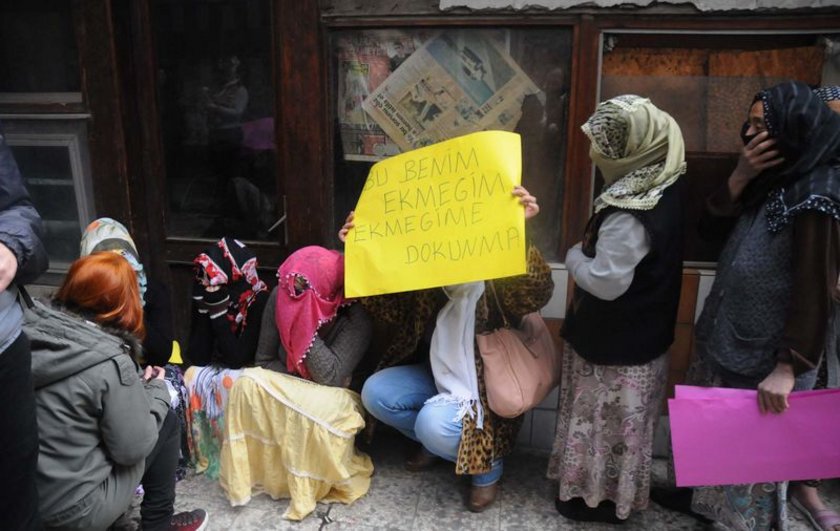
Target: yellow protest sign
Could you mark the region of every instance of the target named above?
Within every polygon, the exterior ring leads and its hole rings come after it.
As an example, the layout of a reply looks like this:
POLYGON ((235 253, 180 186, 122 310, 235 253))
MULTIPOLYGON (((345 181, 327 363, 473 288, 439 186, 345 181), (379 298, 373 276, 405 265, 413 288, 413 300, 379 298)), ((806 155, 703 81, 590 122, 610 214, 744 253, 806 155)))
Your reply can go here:
POLYGON ((518 134, 498 131, 486 131, 467 135, 412 151, 381 161, 372 167, 355 210, 355 226, 347 236, 345 251, 345 291, 347 298, 408 291, 526 273, 524 212, 518 198, 512 195, 513 187, 521 183, 521 142, 518 134))

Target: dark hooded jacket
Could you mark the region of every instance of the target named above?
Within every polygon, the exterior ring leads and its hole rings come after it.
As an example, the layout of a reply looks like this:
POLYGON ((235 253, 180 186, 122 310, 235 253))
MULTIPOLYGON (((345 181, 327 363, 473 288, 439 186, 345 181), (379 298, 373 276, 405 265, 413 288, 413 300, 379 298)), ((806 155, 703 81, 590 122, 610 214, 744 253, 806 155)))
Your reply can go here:
POLYGON ((47 268, 48 260, 46 251, 41 240, 42 227, 40 217, 31 202, 24 186, 22 177, 1 128, 0 129, 0 242, 11 250, 17 256, 19 268, 14 282, 22 284, 32 281, 47 268))
MULTIPOLYGON (((24 186, 23 179, 0 126, 0 243, 9 249, 17 259, 18 265, 14 283, 23 284, 33 280, 46 270, 48 263, 47 254, 41 240, 42 227, 40 217, 30 201, 29 196, 24 186)), ((20 331, 21 315, 15 299, 15 291, 11 289, 0 291, 0 353, 18 337, 20 331)))

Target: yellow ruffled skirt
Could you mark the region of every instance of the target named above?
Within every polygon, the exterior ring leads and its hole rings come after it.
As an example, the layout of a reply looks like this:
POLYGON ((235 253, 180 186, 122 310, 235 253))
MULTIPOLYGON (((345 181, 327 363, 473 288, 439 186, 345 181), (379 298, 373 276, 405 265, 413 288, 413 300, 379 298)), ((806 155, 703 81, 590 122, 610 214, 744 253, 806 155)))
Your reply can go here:
POLYGON ((275 499, 291 498, 291 504, 283 516, 292 520, 301 520, 314 510, 318 501, 351 503, 368 492, 374 465, 369 456, 356 450, 354 443, 355 436, 365 426, 360 395, 347 389, 325 386, 295 377, 258 368, 243 370, 231 389, 226 410, 226 423, 221 458, 220 482, 233 506, 247 504, 253 494, 265 493, 275 499))

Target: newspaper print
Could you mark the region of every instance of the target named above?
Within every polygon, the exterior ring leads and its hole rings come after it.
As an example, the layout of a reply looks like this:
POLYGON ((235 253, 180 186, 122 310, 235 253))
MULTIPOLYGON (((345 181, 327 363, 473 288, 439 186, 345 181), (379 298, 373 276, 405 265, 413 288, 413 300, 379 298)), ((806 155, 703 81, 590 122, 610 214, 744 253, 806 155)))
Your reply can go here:
POLYGON ((471 31, 453 31, 437 34, 406 60, 364 100, 362 107, 404 152, 472 132, 491 129, 510 131, 515 128, 521 116, 521 106, 526 95, 539 93, 539 89, 500 45, 486 33, 471 31))
POLYGON ((339 36, 336 41, 338 82, 338 92, 337 113, 345 161, 377 161, 400 152, 399 148, 380 127, 362 108, 362 102, 412 53, 422 46, 425 35, 415 32, 411 34, 401 31, 384 30, 380 31, 358 32, 339 36))

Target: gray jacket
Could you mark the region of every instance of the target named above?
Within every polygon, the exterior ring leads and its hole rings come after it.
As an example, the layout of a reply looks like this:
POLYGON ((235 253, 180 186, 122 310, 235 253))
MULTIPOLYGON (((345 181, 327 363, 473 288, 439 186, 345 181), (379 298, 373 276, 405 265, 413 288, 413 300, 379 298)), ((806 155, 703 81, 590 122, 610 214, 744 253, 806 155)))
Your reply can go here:
MULTIPOLYGON (((353 304, 339 311, 333 326, 324 339, 316 334, 305 362, 314 382, 329 386, 344 387, 348 385, 354 370, 367 351, 372 335, 372 321, 361 304, 353 304)), ((275 314, 277 299, 277 287, 270 294, 263 314, 255 361, 256 365, 278 372, 287 373, 286 362, 286 352, 281 342, 275 320, 275 314)))
POLYGON ((152 450, 157 441, 159 429, 169 409, 169 397, 164 381, 141 382, 140 370, 133 357, 140 352, 139 343, 129 335, 107 330, 70 313, 37 305, 26 309, 24 329, 31 341, 33 382, 35 387, 39 435, 38 486, 41 517, 51 525, 61 525, 62 521, 77 521, 81 512, 94 510, 105 498, 105 483, 110 477, 139 469, 142 475, 145 458, 152 450))
POLYGON ((785 318, 793 287, 793 230, 790 226, 775 235, 766 228, 766 203, 762 207, 742 214, 733 230, 719 259, 716 278, 695 329, 696 347, 699 356, 713 361, 723 372, 728 386, 754 388, 772 371, 777 362, 776 351, 783 334, 785 318))

